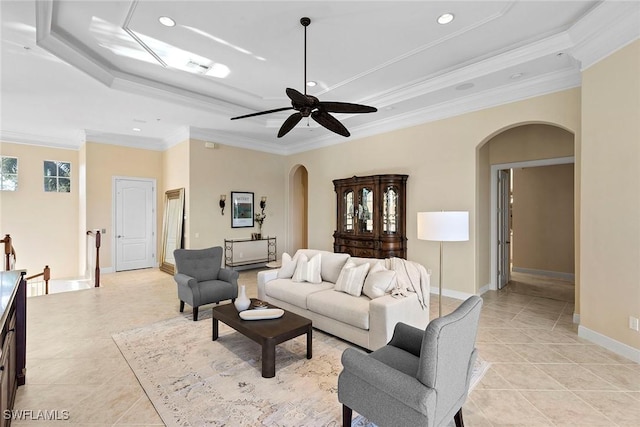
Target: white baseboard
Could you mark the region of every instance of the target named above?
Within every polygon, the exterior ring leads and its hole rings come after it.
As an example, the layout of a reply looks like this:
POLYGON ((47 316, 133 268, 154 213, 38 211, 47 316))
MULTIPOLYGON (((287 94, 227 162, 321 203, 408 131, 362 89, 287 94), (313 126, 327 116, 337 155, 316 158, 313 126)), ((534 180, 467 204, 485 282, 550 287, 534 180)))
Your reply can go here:
POLYGON ((637 349, 594 331, 582 326, 578 326, 578 336, 588 340, 605 348, 619 355, 629 359, 637 363, 640 363, 640 349, 637 349))
MULTIPOLYGON (((449 297, 460 300, 465 300, 474 294, 463 292, 453 290, 443 289, 442 293, 444 297, 449 297)), ((438 287, 430 287, 430 293, 438 295, 439 293, 438 287)))
POLYGON ((574 313, 573 316, 573 323, 576 324, 580 324, 580 314, 578 313, 574 313))
POLYGON ((512 272, 518 272, 527 274, 544 276, 549 277, 565 280, 571 281, 575 282, 575 274, 571 273, 552 271, 533 269, 524 268, 518 267, 512 267, 512 272))
POLYGON ((106 274, 115 272, 113 267, 101 267, 100 270, 101 274, 106 274))
POLYGON ((488 291, 492 289, 492 287, 491 283, 489 283, 485 285, 478 290, 478 295, 481 295, 488 291))

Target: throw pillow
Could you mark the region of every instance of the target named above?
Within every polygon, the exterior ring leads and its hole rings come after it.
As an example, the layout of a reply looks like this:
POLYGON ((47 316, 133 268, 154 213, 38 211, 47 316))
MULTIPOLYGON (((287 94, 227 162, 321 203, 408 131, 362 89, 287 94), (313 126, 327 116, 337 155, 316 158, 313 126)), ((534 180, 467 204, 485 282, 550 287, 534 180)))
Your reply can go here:
POLYGON ((370 270, 365 280, 362 292, 367 296, 372 299, 384 296, 388 292, 395 286, 396 276, 396 271, 388 270, 380 263, 376 263, 370 270))
POLYGON ((349 259, 351 255, 343 253, 338 253, 322 252, 322 258, 321 275, 323 281, 330 282, 335 284, 344 265, 349 259))
POLYGON ((277 273, 277 278, 282 278, 287 279, 292 278, 296 268, 299 256, 297 253, 293 258, 286 252, 282 254, 281 267, 277 273))
POLYGON ((349 294, 357 297, 361 295, 366 275, 369 269, 370 265, 366 263, 357 266, 352 261, 348 261, 343 268, 334 287, 335 290, 348 293, 349 294))
POLYGON ((296 268, 292 278, 293 282, 301 282, 320 283, 322 282, 321 275, 321 254, 314 255, 310 260, 304 254, 300 256, 297 262, 296 268))

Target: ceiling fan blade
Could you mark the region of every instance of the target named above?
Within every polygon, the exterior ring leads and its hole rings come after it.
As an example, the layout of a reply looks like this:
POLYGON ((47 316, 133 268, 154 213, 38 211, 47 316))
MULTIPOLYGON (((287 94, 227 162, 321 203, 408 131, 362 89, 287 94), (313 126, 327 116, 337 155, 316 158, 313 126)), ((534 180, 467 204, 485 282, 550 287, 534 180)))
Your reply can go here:
POLYGON ((277 137, 279 138, 285 135, 297 125, 303 117, 301 113, 297 112, 288 117, 281 127, 278 133, 277 137))
POLYGON ((349 131, 334 117, 329 114, 325 111, 319 110, 315 110, 311 115, 312 119, 327 129, 345 137, 349 137, 350 135, 349 131))
POLYGON ((284 107, 282 108, 281 108, 265 111, 254 113, 249 114, 241 116, 231 118, 231 120, 241 119, 256 116, 273 113, 276 112, 284 111, 293 109, 293 107, 284 107))
POLYGON ((328 112, 337 113, 369 113, 376 112, 377 108, 364 105, 358 104, 339 102, 320 102, 318 106, 328 112))
POLYGON ((286 88, 286 92, 287 96, 291 99, 293 103, 302 106, 311 106, 314 104, 312 100, 305 95, 294 89, 290 88, 286 88))

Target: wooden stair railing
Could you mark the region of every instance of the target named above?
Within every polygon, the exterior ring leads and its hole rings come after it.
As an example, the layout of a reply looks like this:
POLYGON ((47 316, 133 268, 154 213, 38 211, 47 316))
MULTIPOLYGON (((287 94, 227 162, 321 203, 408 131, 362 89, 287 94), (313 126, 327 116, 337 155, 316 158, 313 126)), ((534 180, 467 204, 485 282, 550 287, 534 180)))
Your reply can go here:
MULTIPOLYGON (((5 236, 0 242, 0 243, 4 243, 4 250, 5 258, 4 267, 6 272, 12 270, 11 257, 13 257, 14 264, 16 259, 16 254, 15 249, 12 244, 12 239, 10 234, 5 234, 5 236)), ((25 283, 28 281, 42 276, 45 284, 45 294, 48 294, 49 290, 50 270, 49 266, 47 264, 42 272, 38 274, 28 277, 24 278, 25 283)))
POLYGON ((11 257, 13 256, 15 262, 16 255, 15 250, 12 244, 12 240, 9 234, 6 234, 4 239, 0 240, 0 243, 4 243, 4 247, 5 261, 4 270, 7 271, 11 270, 11 257))
POLYGON ((95 287, 100 287, 100 275, 99 256, 99 252, 101 244, 101 234, 99 230, 93 231, 89 230, 85 234, 95 237, 96 257, 95 264, 95 287))
POLYGON ((27 282, 32 279, 42 276, 43 276, 43 280, 45 283, 45 295, 48 295, 49 291, 50 269, 48 265, 47 265, 41 273, 24 278, 27 282))

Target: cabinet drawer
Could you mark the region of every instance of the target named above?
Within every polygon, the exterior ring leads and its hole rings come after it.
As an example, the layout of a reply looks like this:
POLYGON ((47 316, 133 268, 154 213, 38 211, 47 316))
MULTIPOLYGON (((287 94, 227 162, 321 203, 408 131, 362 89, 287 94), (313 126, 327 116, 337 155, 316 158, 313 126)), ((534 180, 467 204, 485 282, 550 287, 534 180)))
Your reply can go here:
POLYGON ((366 249, 356 248, 352 251, 354 252, 354 256, 358 257, 369 258, 375 258, 375 251, 371 249, 366 249))
POLYGON ((374 247, 374 241, 370 240, 349 240, 344 243, 355 248, 360 248, 373 249, 374 247))

